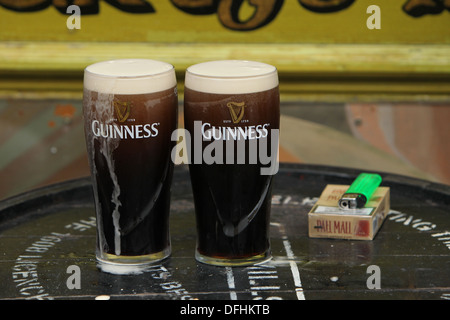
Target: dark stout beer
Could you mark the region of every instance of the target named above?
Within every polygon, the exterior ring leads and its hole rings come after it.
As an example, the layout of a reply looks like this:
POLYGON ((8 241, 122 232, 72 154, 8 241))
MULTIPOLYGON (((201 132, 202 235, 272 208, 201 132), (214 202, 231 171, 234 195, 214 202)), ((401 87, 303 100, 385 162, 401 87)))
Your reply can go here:
POLYGON ((173 163, 170 157, 172 146, 171 135, 177 124, 177 98, 175 74, 172 65, 150 60, 117 60, 90 65, 85 72, 83 108, 85 124, 85 134, 94 190, 97 219, 97 259, 104 262, 123 264, 142 264, 161 260, 170 254, 169 222, 170 188, 173 171, 173 163))
POLYGON ((272 175, 262 174, 262 168, 274 164, 267 162, 267 157, 272 155, 271 162, 276 161, 278 139, 273 139, 279 128, 279 97, 277 73, 275 68, 261 63, 238 61, 216 61, 190 67, 186 74, 184 105, 185 128, 189 131, 192 139, 190 157, 190 172, 195 204, 197 229, 197 242, 196 259, 202 262, 219 265, 243 265, 264 261, 270 257, 269 225, 270 219, 272 175), (194 141, 201 141, 200 150, 196 149, 199 145, 194 141))

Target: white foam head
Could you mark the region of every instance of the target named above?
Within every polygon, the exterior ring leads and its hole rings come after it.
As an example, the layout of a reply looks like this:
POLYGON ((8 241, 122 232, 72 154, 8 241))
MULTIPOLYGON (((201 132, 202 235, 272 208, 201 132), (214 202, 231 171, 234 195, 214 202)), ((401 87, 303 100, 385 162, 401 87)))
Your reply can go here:
POLYGON ((171 64, 159 61, 146 59, 121 59, 99 62, 86 67, 84 74, 84 87, 89 90, 103 93, 116 94, 137 94, 158 92, 173 88, 176 84, 176 78, 174 68, 171 64))
POLYGON ((259 62, 240 60, 220 60, 201 63, 188 67, 185 78, 185 87, 196 91, 209 93, 224 94, 241 94, 265 91, 274 88, 279 85, 277 70, 274 66, 259 62))

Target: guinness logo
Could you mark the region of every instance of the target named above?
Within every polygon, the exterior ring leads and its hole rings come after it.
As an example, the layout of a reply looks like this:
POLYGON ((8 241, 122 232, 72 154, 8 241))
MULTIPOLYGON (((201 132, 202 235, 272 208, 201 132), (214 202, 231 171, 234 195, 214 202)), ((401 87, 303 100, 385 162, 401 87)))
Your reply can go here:
POLYGON ((245 102, 230 102, 226 104, 229 109, 232 120, 235 124, 240 122, 244 115, 245 102))
POLYGON ((113 100, 115 101, 113 102, 116 113, 117 118, 119 122, 123 122, 127 120, 130 114, 131 104, 131 102, 122 102, 117 100, 113 100))

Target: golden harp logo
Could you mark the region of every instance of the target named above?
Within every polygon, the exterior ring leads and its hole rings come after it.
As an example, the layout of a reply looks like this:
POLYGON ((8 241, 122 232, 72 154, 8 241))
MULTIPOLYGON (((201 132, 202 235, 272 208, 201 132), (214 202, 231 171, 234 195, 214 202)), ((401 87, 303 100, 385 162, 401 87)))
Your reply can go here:
POLYGON ((244 115, 245 102, 230 102, 226 104, 229 109, 230 113, 233 123, 239 123, 242 119, 244 115))
POLYGON ((123 122, 127 120, 130 114, 132 104, 130 103, 132 102, 123 102, 118 100, 114 100, 114 102, 113 102, 116 113, 117 118, 119 122, 123 122))

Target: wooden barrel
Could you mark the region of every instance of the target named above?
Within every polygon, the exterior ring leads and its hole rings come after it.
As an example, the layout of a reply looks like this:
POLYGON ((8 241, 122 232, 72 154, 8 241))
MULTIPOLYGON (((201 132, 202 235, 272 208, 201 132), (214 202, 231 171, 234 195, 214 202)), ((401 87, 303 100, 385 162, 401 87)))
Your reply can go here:
POLYGON ((131 275, 118 275, 99 271, 95 258, 95 215, 90 181, 87 177, 46 187, 5 200, 0 203, 0 277, 2 281, 0 299, 80 299, 223 300, 372 299, 450 299, 450 186, 389 174, 382 173, 383 185, 391 187, 391 211, 373 241, 367 241, 308 238, 307 214, 327 184, 350 184, 359 171, 334 167, 291 164, 282 164, 274 180, 271 225, 272 260, 262 265, 236 268, 208 266, 197 262, 194 258, 196 234, 191 186, 187 166, 176 166, 172 190, 171 220, 172 256, 161 263, 131 275))

